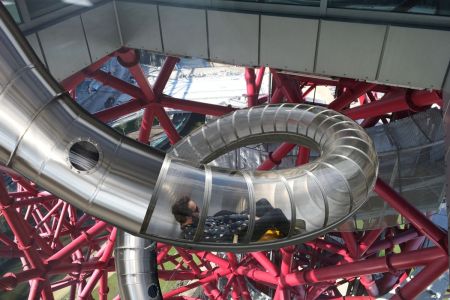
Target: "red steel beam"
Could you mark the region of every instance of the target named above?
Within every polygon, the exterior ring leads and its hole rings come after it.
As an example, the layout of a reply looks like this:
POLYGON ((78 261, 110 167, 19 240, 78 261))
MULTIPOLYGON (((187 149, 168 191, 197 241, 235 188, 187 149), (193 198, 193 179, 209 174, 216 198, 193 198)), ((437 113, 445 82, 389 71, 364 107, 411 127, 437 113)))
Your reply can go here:
POLYGON ((292 286, 317 283, 318 282, 334 281, 341 278, 356 277, 377 273, 393 272, 408 269, 417 266, 423 266, 434 262, 437 260, 441 261, 447 258, 447 254, 443 252, 441 248, 437 247, 433 247, 406 253, 387 255, 383 257, 372 258, 341 265, 324 267, 317 269, 310 269, 289 274, 285 277, 286 283, 292 286))
POLYGON ((393 208, 399 212, 403 216, 414 225, 417 230, 426 236, 438 246, 445 250, 447 254, 447 233, 442 230, 438 227, 420 211, 416 209, 413 205, 406 200, 398 193, 382 180, 378 178, 375 185, 374 191, 393 208))
POLYGON ((416 275, 415 275, 413 279, 400 289, 396 290, 396 294, 390 299, 393 300, 414 299, 431 284, 442 274, 448 269, 448 258, 443 258, 433 262, 427 266, 421 271, 416 275))
POLYGON ((276 150, 270 153, 269 154, 268 158, 256 169, 259 170, 269 170, 273 168, 275 166, 280 164, 282 159, 297 145, 295 144, 287 143, 285 142, 280 145, 276 150))
POLYGON ((281 102, 283 98, 283 93, 281 87, 279 87, 277 86, 271 98, 270 99, 270 103, 272 104, 276 104, 281 102))
POLYGON ((162 107, 155 109, 155 113, 158 119, 161 126, 164 130, 168 137, 170 142, 172 145, 179 141, 181 138, 174 126, 172 122, 165 111, 163 107, 162 107))
POLYGON ((254 68, 250 68, 246 67, 245 70, 245 77, 247 93, 247 107, 251 107, 256 105, 257 101, 257 96, 256 77, 254 68))
POLYGON ((379 100, 360 106, 349 109, 343 111, 343 113, 354 120, 371 118, 393 112, 409 110, 417 111, 424 107, 429 106, 436 103, 442 107, 442 99, 437 92, 421 91, 411 91, 407 92, 403 90, 395 90, 385 95, 379 100))
POLYGON ((299 148, 296 161, 296 166, 300 166, 305 164, 309 162, 310 154, 310 149, 308 148, 303 146, 299 146, 299 148))
POLYGON ((166 58, 166 59, 155 82, 153 89, 155 96, 158 98, 162 95, 165 87, 166 86, 171 74, 179 60, 179 58, 175 57, 170 57, 170 56, 166 58))
POLYGON ((89 66, 80 71, 61 81, 61 85, 68 91, 73 90, 86 79, 87 75, 88 76, 95 71, 99 69, 109 60, 116 54, 112 53, 101 58, 100 59, 89 66))
POLYGON ((118 60, 121 65, 127 68, 133 76, 137 83, 141 91, 144 96, 144 101, 151 102, 155 100, 155 95, 149 84, 147 79, 139 63, 139 57, 137 51, 133 49, 122 49, 118 51, 118 60))
MULTIPOLYGON (((167 122, 167 116, 163 108, 159 107, 146 107, 142 119, 139 134, 139 141, 146 144, 149 142, 150 134, 154 118, 156 114, 161 124, 165 130, 170 139, 171 143, 180 139, 178 134, 171 123, 171 121, 167 122)), ((178 58, 172 57, 167 57, 160 71, 156 80, 153 89, 146 78, 146 85, 152 90, 154 97, 153 99, 148 99, 149 103, 159 102, 163 91, 177 62, 178 62, 178 58)))
POLYGON ((128 114, 136 112, 144 108, 146 105, 144 102, 138 99, 133 99, 125 103, 115 106, 101 111, 94 114, 93 116, 99 120, 105 123, 115 120, 120 117, 124 116, 128 114))
POLYGON ((141 124, 139 131, 139 134, 138 141, 145 144, 148 144, 149 142, 150 135, 153 124, 154 118, 154 109, 151 107, 147 107, 144 112, 142 119, 141 124))
POLYGON ((283 94, 289 102, 294 103, 299 103, 302 98, 297 86, 293 84, 289 77, 288 79, 285 74, 281 74, 276 71, 272 69, 271 70, 272 75, 277 87, 277 90, 281 89, 281 90, 283 94))
POLYGON ((355 87, 351 89, 347 89, 342 95, 338 97, 328 105, 328 108, 338 111, 339 111, 350 105, 352 102, 362 95, 373 89, 377 85, 372 83, 360 82, 355 87))
POLYGON ((257 77, 255 82, 256 86, 256 95, 259 95, 261 88, 264 75, 265 71, 265 67, 260 67, 258 71, 257 77))
POLYGON ((101 70, 94 71, 90 76, 96 80, 101 82, 105 85, 107 85, 121 92, 129 95, 133 97, 133 98, 142 99, 144 98, 144 95, 140 89, 134 85, 124 81, 101 70))
POLYGON ((89 243, 94 236, 100 233, 105 230, 108 224, 102 221, 99 221, 83 234, 79 236, 63 248, 48 258, 46 259, 47 263, 54 261, 58 261, 66 257, 68 257, 75 251, 85 245, 89 243))
POLYGON ((188 100, 180 99, 165 95, 162 95, 160 99, 160 104, 165 107, 169 108, 178 109, 186 111, 208 115, 219 116, 229 113, 236 109, 229 106, 223 106, 211 104, 188 100))

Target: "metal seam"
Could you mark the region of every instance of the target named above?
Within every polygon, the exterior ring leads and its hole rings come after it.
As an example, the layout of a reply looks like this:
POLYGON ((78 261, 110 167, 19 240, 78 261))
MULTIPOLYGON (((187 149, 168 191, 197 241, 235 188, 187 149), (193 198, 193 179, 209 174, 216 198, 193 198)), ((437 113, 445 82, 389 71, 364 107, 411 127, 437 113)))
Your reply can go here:
POLYGON ((204 165, 205 177, 205 184, 203 201, 202 208, 196 232, 193 239, 193 242, 199 242, 203 236, 203 232, 209 209, 209 204, 211 200, 212 186, 212 172, 210 167, 206 165, 204 165))
POLYGON ((172 163, 172 159, 170 155, 166 155, 162 165, 161 168, 153 193, 150 199, 149 205, 145 216, 144 217, 143 223, 140 232, 141 234, 148 233, 148 229, 151 217, 153 213, 156 206, 157 200, 157 196, 159 193, 161 186, 163 182, 166 178, 169 168, 169 167, 172 163))
POLYGON ((351 213, 353 207, 354 201, 350 186, 347 179, 345 177, 335 166, 327 162, 322 161, 318 163, 329 167, 330 168, 335 170, 344 180, 346 187, 348 191, 348 194, 350 198, 350 205, 348 213, 351 213))
POLYGON ((289 198, 290 202, 291 210, 291 214, 290 227, 288 235, 286 238, 288 238, 292 236, 294 234, 296 217, 296 206, 294 202, 294 199, 293 192, 290 187, 287 180, 282 174, 278 173, 279 178, 280 176, 281 181, 284 185, 288 193, 289 198))
POLYGON ((247 234, 245 235, 243 239, 243 243, 250 243, 253 233, 255 225, 256 205, 254 190, 254 187, 252 178, 247 172, 243 171, 242 174, 247 185, 248 192, 249 196, 248 202, 249 206, 249 222, 247 230, 247 234))
POLYGON ((322 228, 327 226, 329 213, 329 209, 328 200, 318 178, 312 172, 308 170, 305 170, 306 174, 308 174, 316 183, 319 188, 324 202, 325 210, 324 222, 322 226, 322 228))

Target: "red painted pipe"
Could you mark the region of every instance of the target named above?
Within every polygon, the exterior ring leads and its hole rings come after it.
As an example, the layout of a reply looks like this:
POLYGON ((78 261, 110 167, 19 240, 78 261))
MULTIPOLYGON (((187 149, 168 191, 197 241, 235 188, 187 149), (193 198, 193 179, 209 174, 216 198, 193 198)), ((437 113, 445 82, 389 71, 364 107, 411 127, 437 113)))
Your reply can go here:
POLYGON ((265 67, 260 67, 258 71, 258 72, 255 84, 256 84, 256 95, 259 95, 262 84, 263 79, 265 71, 265 67))
POLYGON ((414 225, 417 230, 432 240, 435 244, 443 249, 444 249, 447 254, 447 234, 439 228, 429 219, 387 184, 378 178, 376 182, 374 191, 393 208, 399 212, 403 216, 414 225))
POLYGON ((376 230, 366 231, 365 233, 359 244, 359 252, 362 257, 366 252, 373 244, 378 238, 383 231, 383 229, 374 229, 376 230))
POLYGON ((334 110, 339 111, 343 109, 349 105, 355 100, 362 95, 373 89, 376 85, 377 84, 361 82, 351 89, 347 89, 344 93, 329 104, 329 108, 334 110))
POLYGON ((179 60, 179 58, 175 57, 169 57, 171 56, 167 57, 159 73, 154 85, 153 90, 156 97, 159 98, 163 93, 163 91, 170 77, 170 76, 179 60))
POLYGON ((302 99, 305 100, 308 94, 313 91, 316 87, 316 86, 317 85, 313 84, 302 94, 302 99))
POLYGON ((276 104, 281 102, 283 98, 283 93, 281 87, 276 87, 276 88, 271 98, 270 99, 270 103, 272 104, 276 104))
POLYGON ((442 99, 436 92, 422 91, 414 91, 407 93, 403 90, 396 90, 387 94, 382 98, 380 100, 346 110, 343 113, 354 120, 371 118, 389 113, 408 110, 416 110, 436 103, 442 107, 442 99))
POLYGON ((178 109, 186 111, 208 115, 219 116, 229 113, 235 110, 235 109, 229 106, 223 106, 211 104, 188 100, 180 99, 172 97, 166 95, 162 95, 160 99, 160 104, 165 107, 169 108, 178 109))
POLYGON ((401 289, 397 290, 397 294, 390 299, 392 300, 414 299, 422 292, 441 275, 448 269, 448 259, 449 258, 445 257, 431 263, 427 266, 421 271, 409 282, 404 286, 401 289))
MULTIPOLYGON (((103 269, 96 269, 91 276, 83 290, 79 296, 80 299, 85 299, 89 297, 96 284, 100 281, 101 285, 104 280, 100 280, 104 274, 103 269)), ((110 234, 109 238, 104 247, 104 251, 102 255, 99 260, 100 263, 106 264, 110 259, 114 249, 115 243, 116 238, 117 228, 113 228, 110 234)))
POLYGON ((145 75, 139 63, 139 58, 137 54, 136 50, 130 49, 123 49, 118 52, 118 60, 120 64, 128 69, 133 76, 137 83, 140 89, 144 96, 144 100, 148 102, 155 101, 155 95, 149 84, 148 80, 145 75))
POLYGON ((106 123, 115 120, 120 117, 127 115, 131 113, 136 112, 142 109, 147 105, 142 101, 138 99, 133 99, 129 101, 129 102, 103 110, 94 114, 94 117, 101 121, 106 123))
POLYGON ((266 252, 252 252, 250 253, 254 258, 267 272, 273 276, 278 276, 279 272, 277 268, 267 257, 265 253, 266 252))
POLYGON ((82 83, 86 78, 88 76, 93 72, 99 69, 113 56, 114 56, 114 52, 112 54, 105 56, 89 66, 80 71, 61 81, 61 84, 67 91, 75 89, 78 85, 82 83))
MULTIPOLYGON (((385 274, 381 280, 380 280, 378 285, 381 291, 381 294, 385 294, 388 293, 397 283, 397 285, 401 284, 401 279, 403 278, 407 279, 405 278, 410 275, 409 274, 410 270, 406 270, 403 274, 397 274, 389 273, 385 274)), ((422 245, 426 237, 422 236, 417 239, 413 240, 407 242, 402 252, 408 252, 413 251, 419 249, 422 245)))
POLYGON ((250 107, 255 106, 257 102, 257 90, 255 80, 256 79, 255 72, 254 68, 247 68, 249 67, 245 68, 245 75, 247 94, 247 106, 250 107))
POLYGON ((305 164, 309 162, 310 154, 310 149, 308 148, 303 146, 299 146, 299 148, 296 161, 296 166, 300 166, 305 164))
POLYGON ((79 236, 63 248, 45 260, 48 262, 53 261, 57 261, 63 259, 64 257, 68 257, 75 251, 79 248, 87 244, 91 239, 94 236, 105 230, 108 224, 102 221, 99 221, 83 234, 79 236))
POLYGON ((162 107, 158 107, 160 108, 155 109, 155 113, 158 119, 161 126, 164 130, 168 137, 170 142, 172 145, 179 141, 181 138, 174 126, 172 122, 165 111, 162 107))
POLYGON ((145 144, 148 144, 149 142, 150 135, 153 124, 154 118, 154 108, 152 107, 147 107, 144 112, 141 123, 139 131, 139 134, 138 141, 145 144))
POLYGON ((367 250, 367 254, 369 255, 374 254, 380 251, 385 249, 392 248, 396 245, 398 245, 417 238, 420 235, 414 230, 409 230, 411 231, 402 232, 391 238, 385 238, 384 240, 380 240, 376 242, 367 250))
POLYGON ((311 269, 294 273, 288 274, 285 278, 287 284, 293 286, 328 281, 334 281, 340 278, 353 277, 358 277, 362 275, 366 275, 376 273, 393 272, 398 270, 402 270, 417 266, 426 265, 437 260, 441 260, 447 257, 447 254, 437 247, 414 251, 407 253, 388 255, 384 257, 374 258, 364 260, 336 266, 325 267, 318 269, 311 269))
POLYGON ((91 77, 98 81, 102 82, 102 83, 111 87, 121 92, 129 95, 133 97, 133 98, 142 99, 144 98, 144 95, 140 89, 134 85, 124 81, 103 71, 99 70, 93 72, 90 77, 91 77))
POLYGON ((297 145, 288 143, 285 142, 280 145, 276 150, 271 153, 269 153, 269 157, 256 169, 259 170, 268 170, 272 169, 275 165, 279 165, 281 162, 281 160, 297 145))

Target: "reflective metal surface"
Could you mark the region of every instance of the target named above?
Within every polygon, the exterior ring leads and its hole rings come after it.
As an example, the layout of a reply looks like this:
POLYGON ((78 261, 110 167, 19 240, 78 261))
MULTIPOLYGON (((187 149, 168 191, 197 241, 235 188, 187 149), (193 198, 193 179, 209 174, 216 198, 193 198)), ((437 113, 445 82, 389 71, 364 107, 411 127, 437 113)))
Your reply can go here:
POLYGON ((43 67, 13 22, 2 7, 0 11, 1 20, 0 71, 1 106, 0 115, 0 163, 12 168, 38 185, 88 213, 135 233, 139 233, 163 160, 164 154, 123 137, 110 128, 90 117, 65 93, 43 67), (91 159, 91 167, 86 170, 80 169, 71 162, 70 155, 76 155, 78 163, 91 159), (73 146, 81 142, 86 142, 89 148, 78 147, 77 153, 73 153, 73 146), (91 149, 95 149, 97 155, 92 162, 91 149))
POLYGON ((156 265, 152 265, 151 256, 156 254, 154 249, 156 245, 149 240, 139 238, 122 231, 118 231, 115 253, 115 262, 119 285, 119 291, 121 299, 146 300, 151 300, 162 299, 156 272, 156 265))
POLYGON ((378 167, 378 161, 372 142, 363 129, 351 120, 333 111, 318 107, 300 104, 270 105, 237 111, 203 126, 177 144, 165 159, 162 153, 124 137, 91 117, 67 96, 49 75, 4 9, 1 12, 0 80, 2 109, 0 113, 0 162, 15 170, 41 187, 90 214, 133 233, 193 248, 236 251, 271 248, 302 241, 332 229, 353 214, 365 201, 374 184, 378 167), (298 168, 269 172, 238 171, 201 165, 237 147, 260 142, 273 142, 281 140, 301 144, 320 151, 321 157, 314 162, 298 168), (192 200, 198 213, 198 225, 182 232, 172 213, 174 203, 183 196, 192 200), (268 229, 280 232, 275 240, 267 241, 261 238, 268 229), (225 228, 231 221, 235 227, 233 232, 218 231, 216 223, 225 228))
POLYGON ((215 120, 196 130, 173 147, 166 158, 164 169, 154 194, 141 232, 154 239, 182 245, 186 247, 233 251, 271 248, 306 240, 332 229, 349 217, 363 205, 372 189, 377 175, 378 161, 373 143, 364 130, 348 118, 328 109, 302 104, 284 104, 280 105, 270 105, 241 110, 215 120), (297 168, 265 172, 238 171, 219 168, 212 163, 210 169, 212 181, 206 180, 208 169, 195 164, 209 163, 226 152, 242 146, 277 141, 287 141, 305 145, 320 151, 320 158, 313 162, 297 168), (190 197, 199 211, 199 223, 193 228, 195 234, 182 229, 171 214, 171 208, 181 197, 190 197), (220 230, 217 235, 209 234, 224 224, 210 224, 219 223, 224 212, 228 215, 243 215, 243 228, 232 238, 225 238, 220 230), (258 202, 264 199, 270 203, 265 209, 271 212, 270 220, 274 221, 273 226, 265 227, 266 222, 260 222, 267 216, 259 211, 258 202), (258 232, 265 231, 269 227, 282 233, 274 240, 263 240, 258 232))

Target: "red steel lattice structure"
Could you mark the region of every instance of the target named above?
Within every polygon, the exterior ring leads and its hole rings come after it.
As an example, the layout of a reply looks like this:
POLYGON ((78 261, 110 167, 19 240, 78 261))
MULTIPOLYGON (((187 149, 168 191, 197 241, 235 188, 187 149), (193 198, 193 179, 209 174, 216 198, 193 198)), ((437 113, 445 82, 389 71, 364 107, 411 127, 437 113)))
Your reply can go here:
MULTIPOLYGON (((258 252, 239 255, 232 253, 221 254, 177 248, 175 253, 170 245, 158 244, 159 278, 165 280, 188 280, 189 283, 165 293, 164 299, 198 299, 181 294, 201 286, 208 299, 251 299, 251 287, 268 294, 273 293, 273 299, 372 299, 398 287, 392 299, 413 299, 448 268, 447 232, 438 227, 379 178, 374 191, 409 221, 411 225, 370 231, 331 233, 301 245, 294 245, 270 252, 258 252), (424 267, 411 281, 399 288, 413 267, 424 267), (227 284, 218 289, 219 278, 227 278, 227 284), (433 247, 421 248, 427 238, 433 243, 433 247), (347 293, 338 288, 348 284, 347 293), (363 288, 356 288, 359 282, 363 288)), ((0 252, 3 258, 20 261, 20 270, 0 274, 0 289, 4 292, 29 284, 28 299, 54 299, 54 292, 68 286, 70 299, 91 299, 95 288, 99 299, 108 299, 108 273, 114 271, 113 249, 117 230, 104 222, 82 213, 60 199, 40 190, 37 186, 8 169, 2 169, 17 185, 17 191, 7 191, 2 184, 0 190, 0 214, 13 235, 0 232, 0 252)), ((208 115, 219 116, 235 110, 230 106, 221 106, 174 98, 162 93, 179 58, 167 57, 153 86, 149 84, 139 64, 137 52, 131 49, 120 49, 63 81, 62 85, 73 95, 77 86, 88 76, 134 98, 128 102, 99 112, 94 115, 103 122, 108 122, 131 113, 144 109, 138 140, 143 143, 148 144, 154 118, 158 120, 173 145, 180 137, 164 108, 173 108, 208 115), (100 70, 101 66, 114 56, 129 70, 137 82, 137 87, 100 70)), ((271 95, 259 96, 265 67, 257 69, 245 68, 248 107, 263 103, 304 102, 308 94, 320 85, 335 86, 339 94, 328 106, 354 119, 363 119, 362 125, 368 127, 405 111, 416 112, 435 104, 443 105, 439 91, 417 91, 343 79, 333 80, 312 78, 270 70, 273 78, 271 95), (384 93, 383 97, 377 100, 377 92, 384 93), (350 107, 356 99, 360 105, 350 107)), ((297 166, 309 161, 309 148, 283 142, 260 166, 259 170, 268 170, 279 164, 286 155, 298 146, 297 166)))

